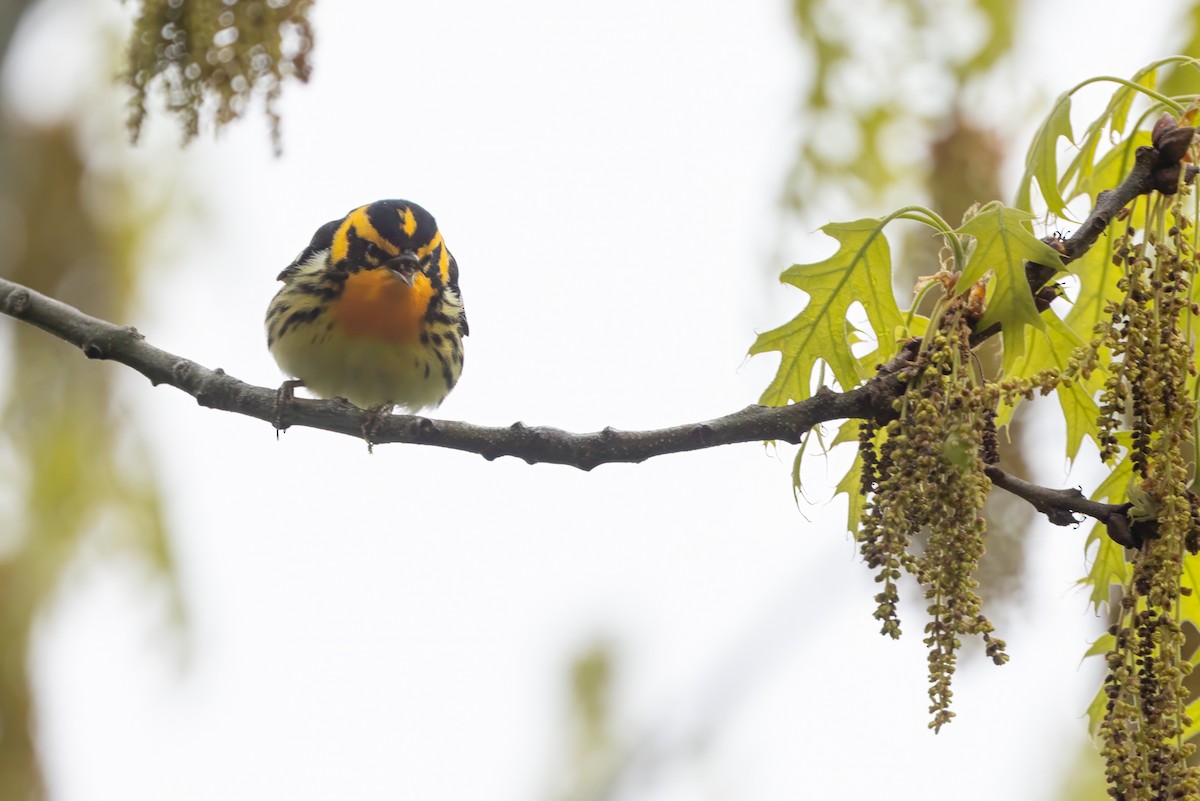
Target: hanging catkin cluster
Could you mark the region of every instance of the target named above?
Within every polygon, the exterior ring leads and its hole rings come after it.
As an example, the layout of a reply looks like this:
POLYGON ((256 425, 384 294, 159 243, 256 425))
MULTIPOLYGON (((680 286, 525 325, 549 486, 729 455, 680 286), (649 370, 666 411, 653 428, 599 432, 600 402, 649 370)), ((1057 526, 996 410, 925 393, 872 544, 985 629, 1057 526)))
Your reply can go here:
POLYGON ((312 46, 312 30, 307 17, 313 0, 143 0, 130 42, 126 79, 134 90, 128 127, 136 138, 145 120, 151 87, 160 82, 164 88, 167 108, 181 117, 186 138, 198 134, 202 109, 211 109, 215 124, 219 126, 241 115, 256 94, 263 98, 278 150, 280 118, 275 107, 283 81, 292 77, 305 82, 310 74, 309 53, 312 46))
POLYGON ((999 391, 978 381, 969 342, 970 330, 963 299, 949 300, 923 342, 905 394, 897 403, 898 416, 880 431, 874 423, 863 423, 859 447, 863 459, 862 488, 866 501, 860 532, 860 552, 883 586, 875 601, 883 633, 899 637, 897 582, 903 571, 915 576, 924 590, 930 619, 925 628, 929 665, 931 727, 936 730, 951 719, 951 681, 963 635, 981 635, 988 655, 999 665, 1007 660, 1003 641, 992 637, 993 626, 982 613, 975 575, 984 549, 986 525, 981 510, 990 489, 984 454, 995 453, 994 420, 999 391), (922 554, 912 554, 912 540, 923 528, 928 537, 922 554))
POLYGON ((1200 547, 1197 500, 1190 488, 1194 471, 1195 400, 1190 391, 1196 372, 1191 331, 1198 308, 1192 297, 1196 264, 1190 222, 1183 214, 1178 199, 1159 196, 1150 201, 1144 238, 1128 227, 1116 243, 1113 260, 1124 272, 1118 287, 1124 297, 1108 305, 1109 321, 1098 329, 1100 343, 1112 351, 1110 371, 1101 399, 1103 456, 1113 462, 1120 452, 1119 428, 1130 428, 1128 457, 1133 471, 1128 495, 1141 547, 1132 553, 1131 576, 1110 632, 1114 644, 1107 656, 1105 715, 1100 728, 1111 796, 1121 801, 1195 798, 1200 791, 1200 772, 1186 763, 1196 747, 1182 740, 1191 722, 1186 712, 1188 699, 1184 681, 1192 667, 1184 652, 1185 637, 1180 620, 1180 603, 1192 590, 1184 584, 1184 559, 1200 547))

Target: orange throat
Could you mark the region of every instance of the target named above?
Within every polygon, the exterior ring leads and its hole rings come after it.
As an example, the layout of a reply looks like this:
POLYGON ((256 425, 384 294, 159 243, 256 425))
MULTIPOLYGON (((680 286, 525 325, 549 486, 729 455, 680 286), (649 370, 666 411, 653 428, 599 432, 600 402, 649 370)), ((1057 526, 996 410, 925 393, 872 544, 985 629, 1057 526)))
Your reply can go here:
POLYGON ((400 343, 414 342, 419 338, 420 326, 433 293, 432 285, 424 274, 417 273, 411 288, 383 267, 358 271, 347 276, 342 294, 332 304, 332 319, 344 335, 353 338, 365 338, 400 343))

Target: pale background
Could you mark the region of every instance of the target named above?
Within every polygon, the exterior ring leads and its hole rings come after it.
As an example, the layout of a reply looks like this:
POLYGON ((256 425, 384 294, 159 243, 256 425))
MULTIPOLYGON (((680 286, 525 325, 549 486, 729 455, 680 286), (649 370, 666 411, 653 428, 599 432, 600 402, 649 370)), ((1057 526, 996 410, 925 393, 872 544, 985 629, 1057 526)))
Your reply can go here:
MULTIPOLYGON (((814 505, 793 503, 789 475, 793 449, 743 445, 582 472, 412 446, 379 446, 300 428, 277 438, 262 422, 212 411, 117 366, 96 366, 120 372, 163 479, 188 616, 179 636, 150 576, 134 563, 80 569, 40 630, 33 661, 52 793, 64 801, 249 801, 253 799, 540 799, 567 785, 567 666, 582 649, 606 641, 616 656, 615 736, 637 751, 613 798, 642 800, 831 798, 1052 799, 1086 736, 1083 716, 1100 668, 1080 658, 1100 626, 1074 582, 1084 573, 1083 529, 1038 529, 1026 599, 998 621, 1013 661, 1001 669, 971 658, 956 677, 955 722, 936 736, 928 732, 919 598, 907 592, 902 642, 884 641, 871 617, 875 587, 844 529, 844 501, 825 503, 845 459, 813 460, 807 483, 814 505)), ((715 417, 754 402, 776 365, 771 356, 744 360, 754 335, 794 315, 802 296, 773 279, 788 263, 822 257, 831 244, 810 229, 857 212, 833 207, 805 228, 786 227, 778 205, 804 72, 785 3, 606 2, 426 3, 318 2, 313 81, 284 89, 284 157, 274 160, 261 116, 192 146, 173 179, 198 198, 197 212, 160 252, 134 324, 156 345, 263 386, 282 380, 266 351, 261 318, 281 270, 320 224, 374 198, 411 198, 433 211, 459 264, 471 327, 464 378, 436 416, 498 426, 520 421, 580 430, 653 427, 715 417)), ((26 22, 3 76, 19 110, 49 120, 108 77, 87 73, 66 46, 110 48, 129 10, 106 0, 53 0, 26 22)), ((1069 3, 1046 9, 1027 45, 1016 104, 1032 115, 1003 123, 1029 131, 1057 93, 1095 72, 1125 75, 1159 53, 1112 48, 1070 52, 1051 46, 1079 14, 1123 14, 1123 3, 1069 3)), ((1037 430, 1051 440, 1039 479, 1058 486, 1090 481, 1067 473, 1058 430, 1037 430)), ((178 132, 158 119, 136 159, 173 151, 178 132)), ((864 11, 864 35, 886 35, 864 11)))

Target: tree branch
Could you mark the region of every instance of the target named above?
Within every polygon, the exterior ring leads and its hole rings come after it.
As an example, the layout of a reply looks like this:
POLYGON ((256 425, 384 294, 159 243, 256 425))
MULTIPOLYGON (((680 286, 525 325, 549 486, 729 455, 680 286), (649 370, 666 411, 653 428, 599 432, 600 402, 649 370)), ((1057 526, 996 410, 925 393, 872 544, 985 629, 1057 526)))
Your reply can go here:
MULTIPOLYGON (((15 283, 0 278, 0 312, 32 324, 80 348, 88 358, 118 361, 145 375, 154 385, 167 384, 194 396, 201 406, 247 415, 286 428, 296 425, 359 437, 370 427, 372 444, 403 443, 428 445, 477 453, 489 460, 511 455, 530 463, 555 463, 587 470, 613 462, 638 463, 653 457, 738 443, 774 440, 796 443, 815 425, 834 420, 854 418, 886 421, 894 416, 893 401, 904 393, 903 373, 914 358, 919 340, 908 341, 897 356, 860 387, 841 393, 822 388, 810 399, 784 407, 751 406, 712 420, 647 431, 622 431, 609 427, 599 432, 578 434, 549 427, 531 427, 518 422, 504 429, 409 415, 389 415, 380 420, 345 401, 297 399, 280 405, 276 389, 254 386, 150 345, 135 328, 117 326, 15 283)), ((1151 191, 1171 193, 1178 187, 1182 157, 1195 132, 1166 118, 1155 127, 1154 146, 1138 148, 1133 169, 1117 188, 1100 193, 1094 210, 1070 239, 1053 241, 1065 264, 1084 254, 1131 199, 1151 191)), ((986 472, 993 484, 1026 500, 1058 526, 1076 522, 1075 513, 1089 515, 1104 523, 1112 539, 1127 547, 1137 547, 1127 514, 1129 505, 1103 504, 1088 500, 1077 490, 1058 490, 1037 486, 989 465, 986 472)), ((1042 311, 1050 305, 1043 286, 1060 268, 1027 263, 1027 276, 1042 311)), ((972 346, 999 331, 998 325, 972 335, 972 346)), ((1182 178, 1190 183, 1197 170, 1189 164, 1182 178)))
POLYGON ((343 401, 299 399, 279 405, 277 389, 250 385, 224 373, 154 347, 134 328, 114 325, 18 284, 0 278, 0 312, 32 324, 80 348, 88 358, 113 360, 139 371, 155 385, 166 384, 194 396, 201 406, 238 413, 287 427, 294 424, 362 438, 365 424, 372 423, 371 443, 406 443, 436 446, 477 453, 490 460, 510 455, 531 463, 555 463, 587 470, 609 462, 641 462, 652 457, 737 443, 776 440, 794 443, 818 423, 847 418, 885 419, 893 414, 890 403, 904 391, 897 366, 891 365, 862 386, 842 394, 824 389, 806 401, 783 407, 752 406, 712 420, 647 431, 621 431, 610 427, 595 433, 576 434, 549 427, 531 427, 518 422, 509 427, 493 428, 410 415, 387 415, 375 427, 371 414, 343 401))
POLYGON ((1074 515, 1081 514, 1091 517, 1106 525, 1110 538, 1126 547, 1137 547, 1136 538, 1131 531, 1127 513, 1132 504, 1110 504, 1094 501, 1085 497, 1079 489, 1053 489, 1033 484, 1010 474, 995 465, 990 465, 984 469, 994 486, 1007 491, 1025 500, 1046 516, 1051 523, 1061 526, 1073 525, 1080 522, 1074 515))
MULTIPOLYGON (((421 444, 478 453, 488 460, 511 455, 531 463, 555 463, 587 470, 610 462, 641 462, 652 457, 745 442, 776 440, 795 443, 816 424, 840 419, 863 418, 885 421, 895 415, 891 402, 904 392, 903 372, 916 353, 913 341, 864 385, 841 394, 822 387, 811 399, 785 407, 752 406, 712 420, 649 431, 621 431, 610 427, 595 433, 577 434, 550 427, 533 427, 518 423, 500 429, 410 415, 387 415, 372 432, 372 442, 421 444)), ((286 427, 297 425, 358 437, 373 420, 371 414, 343 401, 299 399, 278 406, 278 389, 250 385, 224 373, 154 347, 135 329, 111 324, 14 282, 0 279, 0 312, 32 324, 81 349, 87 358, 113 360, 137 370, 155 385, 166 384, 194 396, 201 406, 238 413, 286 427)), ((1088 514, 1106 524, 1114 540, 1133 548, 1125 506, 1088 501, 1078 490, 1056 490, 1033 485, 990 465, 986 473, 994 484, 1026 500, 1058 526, 1075 522, 1074 513, 1088 514)))

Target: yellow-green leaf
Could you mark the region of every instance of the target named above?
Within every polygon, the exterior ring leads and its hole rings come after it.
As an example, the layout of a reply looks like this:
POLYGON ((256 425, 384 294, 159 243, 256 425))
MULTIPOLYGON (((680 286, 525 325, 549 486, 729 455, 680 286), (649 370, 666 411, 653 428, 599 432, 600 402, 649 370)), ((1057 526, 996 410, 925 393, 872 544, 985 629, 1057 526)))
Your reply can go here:
POLYGON ((759 335, 750 350, 751 355, 777 350, 783 355, 779 370, 760 400, 765 405, 782 405, 811 397, 813 371, 819 360, 827 364, 839 386, 848 389, 858 384, 862 377, 857 360, 851 352, 847 316, 850 305, 857 300, 863 305, 875 334, 881 345, 892 341, 903 320, 891 288, 892 268, 888 244, 882 232, 882 221, 875 219, 864 219, 853 222, 829 224, 820 229, 840 242, 838 251, 827 260, 812 264, 795 265, 782 273, 781 280, 803 290, 809 297, 803 311, 789 323, 759 335))
MULTIPOLYGON (((1124 586, 1129 578, 1129 569, 1125 557, 1124 548, 1109 537, 1103 524, 1095 523, 1085 543, 1085 553, 1096 545, 1095 557, 1087 576, 1078 583, 1091 587, 1089 600, 1097 613, 1109 602, 1112 585, 1124 586)), ((1127 488, 1132 476, 1132 464, 1127 456, 1112 470, 1091 496, 1094 501, 1106 500, 1110 503, 1124 503, 1127 488)))
MULTIPOLYGON (((1049 312, 1042 316, 1045 324, 1044 335, 1036 334, 1028 328, 1024 358, 1014 366, 1013 376, 1028 377, 1044 370, 1067 370, 1072 351, 1085 343, 1058 315, 1049 312)), ((1086 435, 1098 443, 1099 435, 1097 423, 1099 408, 1094 398, 1103 385, 1102 373, 1095 372, 1087 381, 1076 379, 1068 386, 1059 385, 1055 392, 1065 419, 1067 431, 1067 460, 1074 460, 1086 435)), ((1003 406, 997 419, 998 424, 1006 424, 1012 416, 1013 407, 1003 406)))
POLYGON ((1089 171, 1080 174, 1074 191, 1070 192, 1071 198, 1086 193, 1094 204, 1100 191, 1110 190, 1122 182, 1132 168, 1136 157, 1136 149, 1141 146, 1151 144, 1150 131, 1138 130, 1133 135, 1118 143, 1102 156, 1089 171))
MULTIPOLYGON (((1122 132, 1125 128, 1134 99, 1139 94, 1133 87, 1122 84, 1114 92, 1106 112, 1109 119, 1110 130, 1116 135, 1122 132)), ((1131 79, 1133 83, 1152 90, 1157 86, 1157 72, 1161 62, 1156 62, 1141 69, 1134 74, 1131 79)))
MULTIPOLYGON (((863 467, 861 454, 856 454, 853 464, 836 486, 834 496, 845 493, 848 499, 847 531, 853 535, 857 533, 865 506, 866 499, 862 492, 861 473, 863 467)), ((856 427, 858 421, 847 421, 856 427)))
MULTIPOLYGON (((1185 741, 1189 740, 1200 732, 1200 697, 1189 703, 1185 709, 1185 713, 1192 722, 1184 731, 1182 738, 1185 741)), ((1100 694, 1104 696, 1104 689, 1102 686, 1100 694)))
POLYGON ((1181 595, 1179 600, 1181 617, 1195 624, 1200 624, 1200 598, 1197 594, 1200 590, 1200 557, 1187 553, 1184 557, 1181 586, 1191 591, 1187 594, 1181 595))
POLYGON ((1065 202, 1059 191, 1057 157, 1058 141, 1060 137, 1072 140, 1073 134, 1070 120, 1071 98, 1069 92, 1059 96, 1051 112, 1036 133, 1026 157, 1026 169, 1020 183, 1016 205, 1023 210, 1031 210, 1031 181, 1036 180, 1043 198, 1051 213, 1062 217, 1065 210, 1065 202))
MULTIPOLYGON (((1067 189, 1072 183, 1078 184, 1092 179, 1098 164, 1094 164, 1095 155, 1106 130, 1117 136, 1123 132, 1137 91, 1122 82, 1114 91, 1103 113, 1090 123, 1078 141, 1076 155, 1057 179, 1057 192, 1047 195, 1044 181, 1054 179, 1056 175, 1058 134, 1073 141, 1069 117, 1069 93, 1063 95, 1038 133, 1027 157, 1027 170, 1021 186, 1021 200, 1027 200, 1029 195, 1028 178, 1032 174, 1038 179, 1048 209, 1057 216, 1066 216, 1061 206, 1064 198, 1070 199, 1078 194, 1067 189), (1046 172, 1031 173, 1030 164, 1034 162, 1046 172), (1060 105, 1065 97, 1068 102, 1060 105)), ((1150 89, 1154 88, 1158 65, 1154 64, 1141 70, 1133 76, 1133 82, 1150 89)), ((1020 208, 1032 210, 1026 203, 1018 202, 1020 208)))
POLYGON ((1061 265, 1061 258, 1055 250, 1034 236, 1024 225, 1033 217, 1029 213, 996 204, 989 207, 959 228, 957 232, 976 238, 975 247, 957 284, 959 291, 964 292, 988 273, 992 273, 986 310, 978 326, 980 331, 996 323, 1002 324, 1005 372, 1010 374, 1024 353, 1026 325, 1044 331, 1044 322, 1036 307, 1025 272, 1025 261, 1031 261, 1049 266, 1061 265))
MULTIPOLYGON (((1098 737, 1100 727, 1105 716, 1108 697, 1104 686, 1102 685, 1089 705, 1087 712, 1089 734, 1094 738, 1098 737)), ((1104 634, 1098 638, 1086 652, 1085 657, 1101 656, 1111 651, 1117 639, 1111 634, 1104 634)))
POLYGON ((834 438, 830 443, 830 448, 838 445, 850 443, 857 443, 859 440, 861 421, 857 419, 848 419, 838 426, 838 430, 834 438))
POLYGON ((1109 300, 1119 300, 1121 296, 1116 286, 1122 275, 1122 268, 1113 264, 1110 255, 1111 248, 1107 234, 1079 259, 1070 265, 1079 279, 1079 293, 1065 317, 1065 324, 1080 337, 1090 341, 1095 335, 1095 327, 1100 323, 1109 319, 1110 314, 1104 310, 1109 300))
POLYGON ((1106 633, 1097 638, 1084 654, 1084 658, 1104 655, 1111 651, 1116 641, 1114 636, 1106 633))
POLYGON ((820 424, 812 429, 810 429, 802 436, 793 462, 792 473, 793 495, 794 502, 798 504, 804 495, 802 481, 802 475, 801 470, 804 456, 806 452, 808 444, 814 433, 820 429, 820 424))

